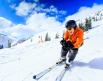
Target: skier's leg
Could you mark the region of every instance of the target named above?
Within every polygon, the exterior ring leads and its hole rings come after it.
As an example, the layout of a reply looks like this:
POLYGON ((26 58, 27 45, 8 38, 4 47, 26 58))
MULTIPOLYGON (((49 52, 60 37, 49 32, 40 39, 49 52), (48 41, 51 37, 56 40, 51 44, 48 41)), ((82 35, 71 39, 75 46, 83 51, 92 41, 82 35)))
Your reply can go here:
POLYGON ((70 62, 74 60, 78 52, 78 49, 71 49, 68 56, 69 57, 68 61, 70 62))
POLYGON ((74 58, 75 59, 77 52, 78 54, 78 49, 70 49, 68 52, 68 56, 67 56, 65 68, 68 68, 70 65, 72 61, 73 63, 74 58))
POLYGON ((66 61, 66 56, 68 52, 68 50, 65 50, 62 46, 61 52, 61 56, 60 60, 55 64, 59 64, 66 61))
POLYGON ((68 52, 69 51, 62 48, 61 51, 61 58, 66 60, 66 56, 68 52))

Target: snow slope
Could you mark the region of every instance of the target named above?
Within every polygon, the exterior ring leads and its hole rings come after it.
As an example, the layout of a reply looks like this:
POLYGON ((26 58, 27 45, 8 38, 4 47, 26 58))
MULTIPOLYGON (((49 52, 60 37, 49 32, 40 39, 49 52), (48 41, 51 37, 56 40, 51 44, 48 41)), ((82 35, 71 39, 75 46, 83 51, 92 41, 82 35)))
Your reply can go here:
MULTIPOLYGON (((20 44, 16 46, 9 49, 8 48, 0 50, 0 81, 36 81, 31 77, 35 74, 36 74, 54 64, 55 64, 56 60, 57 62, 60 56, 61 45, 59 43, 60 39, 56 39, 49 42, 48 42, 37 44, 33 42, 30 43, 28 40, 29 43, 20 44)), ((89 38, 85 40, 84 44, 79 50, 78 54, 70 71, 67 71, 62 81, 103 81, 103 49, 102 51, 103 42, 102 44, 103 38, 103 25, 102 25, 99 26, 93 29, 88 32, 85 33, 85 37, 87 37, 89 38)), ((57 67, 53 70, 40 79, 39 81, 55 81, 56 78, 64 66, 60 66, 62 67, 57 67)), ((103 21, 101 21, 101 24, 103 23, 103 21)))

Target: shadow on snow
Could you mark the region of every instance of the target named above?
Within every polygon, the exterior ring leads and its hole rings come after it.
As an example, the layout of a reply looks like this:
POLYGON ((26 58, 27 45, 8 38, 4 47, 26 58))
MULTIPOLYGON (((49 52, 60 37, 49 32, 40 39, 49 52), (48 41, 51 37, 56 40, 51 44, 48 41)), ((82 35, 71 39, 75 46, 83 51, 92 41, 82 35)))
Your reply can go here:
POLYGON ((74 64, 74 68, 75 66, 82 67, 90 67, 90 68, 103 70, 103 58, 96 58, 87 63, 82 62, 78 61, 74 61, 73 66, 74 64))

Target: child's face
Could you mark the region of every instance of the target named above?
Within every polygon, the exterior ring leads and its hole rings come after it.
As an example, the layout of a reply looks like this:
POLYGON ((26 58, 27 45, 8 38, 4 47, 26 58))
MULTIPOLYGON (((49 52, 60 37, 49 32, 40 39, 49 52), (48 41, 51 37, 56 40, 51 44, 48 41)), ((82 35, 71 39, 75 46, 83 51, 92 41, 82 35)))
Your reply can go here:
POLYGON ((74 28, 70 28, 72 29, 68 29, 68 31, 70 34, 71 36, 74 32, 74 28))

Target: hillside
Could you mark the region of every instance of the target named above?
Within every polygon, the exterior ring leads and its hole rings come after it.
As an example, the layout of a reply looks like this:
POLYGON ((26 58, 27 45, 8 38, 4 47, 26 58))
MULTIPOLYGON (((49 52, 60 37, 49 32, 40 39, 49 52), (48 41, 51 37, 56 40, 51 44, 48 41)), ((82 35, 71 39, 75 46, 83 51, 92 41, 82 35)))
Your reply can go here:
MULTIPOLYGON (((23 43, 11 48, 5 48, 7 49, 0 50, 0 81, 35 81, 32 77, 33 75, 38 73, 52 65, 59 59, 60 55, 61 46, 59 42, 62 39, 56 39, 54 40, 42 43, 37 44, 39 43, 30 42, 29 40, 23 43)), ((70 71, 67 71, 62 81, 103 81, 102 74, 103 76, 103 49, 102 51, 103 42, 102 44, 103 38, 103 25, 101 25, 97 27, 85 33, 85 37, 87 37, 89 38, 85 40, 84 44, 79 50, 79 52, 74 62, 73 66, 70 71)), ((46 75, 38 81, 55 81, 56 78, 64 66, 59 67, 59 66, 53 70, 46 75)), ((101 23, 102 24, 103 21, 99 21, 99 24, 101 23)), ((98 23, 96 24, 97 26, 98 24, 98 23)))

